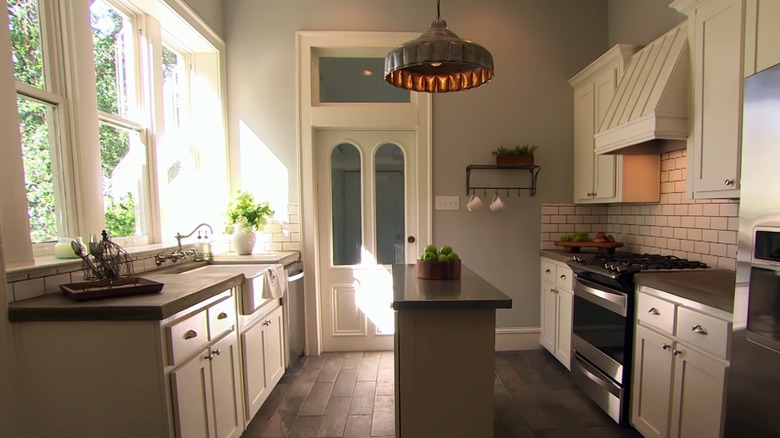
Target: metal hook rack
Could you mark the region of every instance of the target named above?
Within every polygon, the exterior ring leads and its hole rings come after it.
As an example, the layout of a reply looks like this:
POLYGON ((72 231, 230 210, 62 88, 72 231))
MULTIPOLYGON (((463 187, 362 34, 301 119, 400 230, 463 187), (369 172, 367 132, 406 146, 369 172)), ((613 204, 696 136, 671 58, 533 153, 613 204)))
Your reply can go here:
POLYGON ((520 195, 520 190, 529 190, 530 196, 535 196, 537 183, 538 174, 540 170, 540 166, 509 166, 487 165, 468 165, 466 169, 466 194, 472 193, 475 190, 482 190, 485 192, 488 190, 493 190, 497 192, 499 190, 506 190, 508 197, 509 195, 509 190, 517 190, 518 196, 520 195), (525 170, 529 172, 530 178, 530 185, 526 186, 504 186, 500 187, 488 186, 471 186, 471 173, 475 170, 497 170, 525 170))

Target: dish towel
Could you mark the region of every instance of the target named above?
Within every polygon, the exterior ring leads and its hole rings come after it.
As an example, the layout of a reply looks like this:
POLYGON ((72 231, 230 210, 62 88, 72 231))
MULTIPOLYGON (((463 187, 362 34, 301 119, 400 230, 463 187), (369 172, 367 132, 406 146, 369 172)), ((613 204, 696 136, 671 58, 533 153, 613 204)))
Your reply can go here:
POLYGON ((279 298, 286 292, 287 278, 285 270, 283 265, 279 264, 267 268, 265 278, 265 285, 267 297, 272 299, 279 298))

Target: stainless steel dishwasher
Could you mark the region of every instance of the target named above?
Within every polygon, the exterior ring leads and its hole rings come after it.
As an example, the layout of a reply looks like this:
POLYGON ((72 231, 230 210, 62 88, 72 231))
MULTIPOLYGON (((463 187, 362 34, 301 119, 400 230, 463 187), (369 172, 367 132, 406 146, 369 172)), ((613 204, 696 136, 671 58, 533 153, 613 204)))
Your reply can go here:
POLYGON ((291 366, 298 357, 304 354, 305 344, 305 321, 304 294, 303 275, 304 277, 303 265, 300 259, 285 265, 288 282, 287 292, 283 297, 283 306, 285 326, 285 330, 287 341, 287 355, 286 359, 287 367, 291 366))

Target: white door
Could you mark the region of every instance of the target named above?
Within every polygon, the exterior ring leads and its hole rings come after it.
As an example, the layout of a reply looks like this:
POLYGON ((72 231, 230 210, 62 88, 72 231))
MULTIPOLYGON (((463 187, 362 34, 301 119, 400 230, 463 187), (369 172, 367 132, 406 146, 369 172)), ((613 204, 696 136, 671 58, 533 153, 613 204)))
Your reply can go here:
POLYGON ((416 223, 416 133, 412 130, 318 130, 315 137, 319 246, 321 325, 323 351, 388 350, 393 349, 394 315, 390 306, 392 299, 392 263, 413 263, 418 248, 416 223))

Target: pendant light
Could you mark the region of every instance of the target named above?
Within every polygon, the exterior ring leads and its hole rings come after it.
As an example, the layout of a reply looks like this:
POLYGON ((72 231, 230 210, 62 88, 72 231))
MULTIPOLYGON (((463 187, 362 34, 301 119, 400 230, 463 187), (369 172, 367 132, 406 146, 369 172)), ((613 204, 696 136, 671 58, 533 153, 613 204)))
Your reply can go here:
POLYGON ((393 49, 385 56, 385 81, 397 87, 420 92, 438 93, 464 90, 477 87, 491 80, 494 74, 493 58, 490 52, 483 47, 470 41, 461 39, 453 32, 449 30, 445 21, 440 18, 440 0, 437 3, 437 16, 428 30, 415 39, 393 49))

